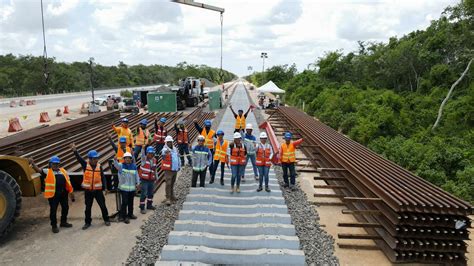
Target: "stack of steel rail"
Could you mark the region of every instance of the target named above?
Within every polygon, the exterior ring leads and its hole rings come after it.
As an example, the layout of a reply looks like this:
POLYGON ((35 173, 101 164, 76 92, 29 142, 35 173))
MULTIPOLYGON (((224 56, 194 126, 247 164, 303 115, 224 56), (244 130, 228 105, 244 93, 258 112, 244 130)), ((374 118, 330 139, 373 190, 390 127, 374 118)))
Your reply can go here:
MULTIPOLYGON (((339 227, 362 227, 369 233, 363 235, 339 234, 339 239, 373 239, 378 246, 392 262, 410 262, 433 263, 466 264, 466 243, 463 241, 469 239, 467 229, 472 225, 468 215, 472 214, 473 209, 470 204, 446 192, 388 160, 387 160, 301 111, 292 107, 280 107, 270 115, 269 121, 283 125, 289 130, 305 138, 305 143, 302 150, 321 175, 314 179, 325 181, 325 185, 315 185, 315 188, 335 190, 336 194, 314 194, 315 197, 339 198, 350 210, 343 210, 343 214, 353 214, 360 223, 339 223, 339 227)), ((365 246, 338 244, 342 247, 362 248, 365 246)))

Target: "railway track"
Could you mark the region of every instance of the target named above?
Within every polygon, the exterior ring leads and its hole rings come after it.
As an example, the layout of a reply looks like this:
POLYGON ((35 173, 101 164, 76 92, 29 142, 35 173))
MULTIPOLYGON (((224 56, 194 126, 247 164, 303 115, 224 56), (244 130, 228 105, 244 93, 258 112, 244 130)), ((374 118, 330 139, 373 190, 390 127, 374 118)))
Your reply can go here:
MULTIPOLYGON (((269 121, 277 128, 287 130, 305 138, 305 144, 302 149, 311 164, 321 174, 314 180, 323 180, 327 185, 314 185, 318 189, 333 189, 337 194, 314 193, 315 198, 338 198, 348 208, 342 213, 354 215, 359 223, 338 223, 339 227, 360 227, 366 230, 367 234, 358 235, 350 234, 339 234, 339 239, 373 239, 377 245, 392 262, 410 262, 433 263, 466 264, 466 243, 463 241, 469 239, 467 228, 471 227, 469 216, 474 208, 468 203, 459 199, 395 164, 387 160, 301 111, 292 107, 280 107, 275 111, 270 113, 269 121)), ((342 248, 364 248, 364 246, 337 243, 342 248)), ((334 205, 341 205, 339 201, 334 205)))

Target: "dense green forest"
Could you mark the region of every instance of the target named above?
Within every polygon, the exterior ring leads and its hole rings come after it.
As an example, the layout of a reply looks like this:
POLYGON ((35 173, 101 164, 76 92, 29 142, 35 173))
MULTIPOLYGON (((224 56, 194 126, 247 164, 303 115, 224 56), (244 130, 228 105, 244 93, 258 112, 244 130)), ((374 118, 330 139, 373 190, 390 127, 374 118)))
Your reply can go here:
MULTIPOLYGON (((89 64, 86 62, 80 62, 68 63, 58 62, 53 58, 49 58, 47 63, 49 76, 47 85, 44 82, 44 65, 42 57, 28 56, 15 56, 11 54, 0 55, 0 96, 14 96, 33 95, 38 93, 43 94, 89 90, 91 73, 89 64)), ((93 67, 92 81, 94 88, 103 88, 157 84, 176 84, 179 79, 184 77, 191 76, 205 78, 216 83, 220 82, 219 69, 203 65, 194 65, 183 62, 174 66, 153 65, 149 66, 139 65, 130 66, 121 62, 116 66, 103 66, 98 64, 93 67)), ((227 71, 223 71, 223 79, 225 82, 234 79, 235 75, 227 71)))
POLYGON ((465 1, 464 4, 446 8, 441 17, 431 23, 427 29, 412 32, 400 38, 394 37, 389 39, 387 43, 371 43, 359 42, 359 50, 345 54, 341 51, 331 51, 316 60, 312 69, 298 73, 294 65, 273 66, 263 73, 256 73, 249 77, 253 83, 260 85, 268 80, 272 80, 286 92, 285 103, 301 108, 305 102, 305 111, 337 130, 425 179, 470 202, 474 201, 474 63, 462 80, 455 88, 443 111, 439 126, 433 129, 440 105, 451 86, 461 75, 474 55, 474 1, 465 1))

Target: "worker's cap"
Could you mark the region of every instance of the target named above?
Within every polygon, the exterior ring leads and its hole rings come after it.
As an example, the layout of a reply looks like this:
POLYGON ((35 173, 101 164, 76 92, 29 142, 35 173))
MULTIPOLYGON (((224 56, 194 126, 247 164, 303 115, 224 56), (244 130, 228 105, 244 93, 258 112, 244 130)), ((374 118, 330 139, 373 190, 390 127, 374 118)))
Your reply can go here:
POLYGON ((267 136, 266 132, 261 132, 260 135, 261 140, 262 139, 266 139, 267 137, 267 136))
POLYGON ((180 120, 176 123, 179 125, 184 125, 184 121, 182 120, 180 120))
POLYGON ((242 137, 240 133, 236 132, 235 132, 233 136, 235 140, 236 139, 240 139, 242 137))
POLYGON ((142 124, 146 126, 148 122, 147 119, 142 119, 140 122, 140 124, 142 124))
POLYGON ((132 154, 130 152, 126 152, 123 156, 124 158, 128 157, 132 158, 132 154))
POLYGON ((238 110, 239 113, 243 113, 243 110, 241 109, 238 110))
POLYGON ((290 132, 286 132, 284 136, 284 139, 288 139, 287 140, 292 138, 292 134, 290 132))
POLYGON ((222 130, 218 130, 216 134, 219 135, 224 135, 224 131, 222 130))
POLYGON ((59 165, 60 161, 60 158, 57 156, 52 156, 49 162, 52 163, 58 163, 59 165))
POLYGON ((160 122, 165 123, 166 122, 166 118, 162 117, 161 119, 160 117, 160 122))
POLYGON ((149 146, 148 148, 147 146, 146 153, 155 153, 155 148, 151 146, 149 146))
POLYGON ((253 127, 251 123, 249 123, 246 125, 246 129, 252 129, 253 131, 253 127))
POLYGON ((119 138, 119 142, 122 143, 126 143, 127 140, 125 136, 123 136, 119 138))
POLYGON ((210 120, 205 120, 204 123, 205 126, 211 126, 212 124, 210 120))
POLYGON ((88 157, 91 158, 97 158, 99 157, 99 153, 98 152, 94 150, 90 150, 88 153, 88 157))
POLYGON ((165 141, 166 142, 173 142, 173 140, 172 136, 166 136, 165 141))
POLYGON ((206 139, 205 138, 203 135, 199 135, 197 138, 198 141, 202 141, 206 139))
POLYGON ((129 122, 128 118, 123 118, 122 121, 122 123, 128 123, 129 122))

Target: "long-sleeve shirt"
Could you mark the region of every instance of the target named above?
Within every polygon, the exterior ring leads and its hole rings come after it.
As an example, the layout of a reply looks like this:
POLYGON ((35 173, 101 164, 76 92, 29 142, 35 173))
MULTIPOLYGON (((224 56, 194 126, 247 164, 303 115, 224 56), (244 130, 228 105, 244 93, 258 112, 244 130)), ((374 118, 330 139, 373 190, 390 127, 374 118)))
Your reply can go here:
POLYGON ((118 171, 119 185, 119 189, 123 191, 135 191, 136 189, 136 185, 140 183, 140 181, 137 169, 135 163, 128 164, 124 163, 119 163, 115 158, 114 160, 114 165, 115 167, 118 171))
POLYGON ((171 155, 172 164, 171 167, 171 171, 179 171, 181 167, 181 162, 178 151, 175 147, 170 148, 166 145, 165 145, 162 150, 162 156, 164 157, 168 151, 169 153, 170 151, 171 155))
MULTIPOLYGON (((303 141, 302 137, 301 139, 300 139, 293 141, 289 142, 293 144, 296 149, 303 141)), ((281 159, 283 156, 283 150, 280 145, 279 155, 281 159)))
POLYGON ((246 148, 247 152, 248 155, 252 155, 256 154, 256 138, 254 135, 250 135, 246 133, 241 135, 243 135, 244 144, 246 148))
POLYGON ((213 158, 212 154, 210 150, 207 146, 201 145, 197 145, 192 148, 193 163, 193 169, 197 171, 201 171, 212 164, 213 158))
MULTIPOLYGON (((73 152, 77 160, 81 165, 83 171, 85 171, 87 166, 87 161, 84 160, 80 155, 77 150, 73 152)), ((102 189, 105 190, 106 188, 106 181, 102 166, 101 164, 100 167, 100 171, 102 183, 102 189)), ((95 167, 96 166, 92 167, 95 168, 95 167)))

